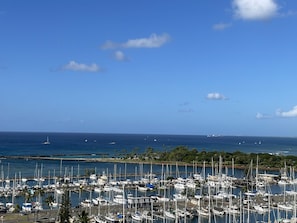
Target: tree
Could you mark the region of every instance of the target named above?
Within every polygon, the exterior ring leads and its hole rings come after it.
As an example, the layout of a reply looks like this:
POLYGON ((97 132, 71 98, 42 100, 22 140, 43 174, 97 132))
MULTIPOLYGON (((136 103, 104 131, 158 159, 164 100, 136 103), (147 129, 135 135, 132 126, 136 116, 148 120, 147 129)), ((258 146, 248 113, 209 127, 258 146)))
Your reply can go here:
POLYGON ((22 192, 22 193, 25 198, 25 202, 28 203, 26 202, 31 202, 33 198, 34 192, 33 190, 29 189, 26 187, 22 192))
POLYGON ((90 219, 87 212, 84 210, 81 212, 82 213, 78 215, 79 219, 79 222, 82 223, 89 223, 90 221, 90 219))
POLYGON ((43 204, 42 203, 42 197, 43 197, 45 192, 44 191, 43 189, 39 188, 38 188, 34 190, 33 197, 39 198, 38 199, 39 205, 43 204))
MULTIPOLYGON (((47 205, 48 205, 51 210, 52 210, 53 207, 53 203, 55 202, 55 199, 53 195, 48 195, 50 196, 46 197, 45 201, 47 205)), ((50 217, 50 214, 49 215, 50 217)))
POLYGON ((59 214, 60 220, 61 223, 70 223, 70 219, 71 215, 70 216, 71 205, 69 195, 69 191, 70 190, 66 189, 63 194, 62 196, 62 200, 59 214))
POLYGON ((145 159, 146 157, 149 161, 150 160, 154 159, 154 152, 153 148, 149 147, 146 149, 144 156, 145 154, 145 159))
POLYGON ((54 202, 54 196, 53 195, 49 195, 45 200, 46 204, 50 207, 51 210, 54 202))
POLYGON ((91 169, 87 168, 86 170, 85 168, 85 175, 89 177, 91 174, 95 174, 95 169, 91 169))

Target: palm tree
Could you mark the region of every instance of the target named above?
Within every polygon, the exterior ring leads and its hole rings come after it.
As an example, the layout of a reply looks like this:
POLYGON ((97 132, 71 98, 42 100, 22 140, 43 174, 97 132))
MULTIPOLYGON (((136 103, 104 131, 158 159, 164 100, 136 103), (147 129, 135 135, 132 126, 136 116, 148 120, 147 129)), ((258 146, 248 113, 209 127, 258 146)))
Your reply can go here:
MULTIPOLYGON (((52 210, 53 206, 53 204, 55 201, 55 200, 53 195, 48 195, 50 196, 46 197, 45 201, 49 208, 52 210)), ((49 219, 51 215, 50 213, 52 212, 48 212, 49 214, 49 219)))
POLYGON ((28 203, 26 202, 31 202, 33 198, 34 193, 31 189, 30 191, 27 187, 22 191, 22 193, 25 198, 25 202, 28 203))
POLYGON ((61 223, 70 223, 71 214, 70 213, 71 209, 71 205, 69 195, 69 191, 70 190, 66 189, 63 194, 62 196, 62 200, 59 214, 60 220, 61 223))
POLYGON ((48 205, 51 210, 52 210, 52 207, 55 200, 53 195, 49 195, 45 200, 46 204, 48 205))
POLYGON ((82 213, 78 215, 79 219, 79 222, 82 223, 89 223, 90 221, 90 219, 87 212, 84 210, 81 212, 82 213))
POLYGON ((40 206, 41 204, 42 206, 42 197, 43 197, 45 193, 43 189, 40 188, 36 189, 34 191, 33 197, 35 197, 39 199, 37 200, 40 206))

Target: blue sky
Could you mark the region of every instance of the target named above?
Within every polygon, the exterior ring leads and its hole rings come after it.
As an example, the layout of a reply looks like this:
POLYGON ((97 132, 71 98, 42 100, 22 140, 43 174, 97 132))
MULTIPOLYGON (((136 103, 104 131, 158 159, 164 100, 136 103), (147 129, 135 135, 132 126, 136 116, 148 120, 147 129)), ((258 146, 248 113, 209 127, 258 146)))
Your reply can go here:
POLYGON ((1 101, 0 120, 0 131, 90 132, 107 133, 204 134, 275 136, 297 136, 297 61, 297 1, 289 0, 209 0, 205 1, 157 0, 146 1, 82 0, 71 1, 65 0, 38 1, 2 0, 0 4, 0 97, 1 101))

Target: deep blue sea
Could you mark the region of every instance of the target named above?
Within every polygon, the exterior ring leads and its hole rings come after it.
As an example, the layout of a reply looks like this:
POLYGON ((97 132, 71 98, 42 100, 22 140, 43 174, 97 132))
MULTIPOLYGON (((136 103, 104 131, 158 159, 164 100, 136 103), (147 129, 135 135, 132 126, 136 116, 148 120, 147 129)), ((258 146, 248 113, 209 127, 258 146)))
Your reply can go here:
POLYGON ((249 153, 253 152, 258 153, 276 153, 286 155, 297 155, 297 138, 273 137, 259 137, 237 136, 226 136, 210 137, 202 135, 156 135, 134 134, 107 134, 85 133, 41 133, 7 132, 0 132, 0 156, 17 155, 71 155, 75 154, 82 155, 93 154, 97 155, 104 154, 109 156, 113 156, 122 153, 128 153, 134 150, 142 152, 149 147, 160 151, 169 150, 182 145, 191 149, 195 148, 199 151, 203 150, 208 151, 224 151, 228 152, 239 151, 249 153), (42 144, 49 136, 50 145, 42 144))
MULTIPOLYGON (((56 156, 65 157, 69 156, 74 157, 100 157, 105 156, 112 157, 121 154, 131 153, 132 151, 143 152, 149 147, 159 151, 170 150, 180 146, 185 146, 191 149, 195 148, 199 151, 203 150, 208 151, 224 151, 228 152, 241 151, 247 153, 271 153, 287 155, 297 155, 297 138, 269 137, 226 136, 213 137, 198 135, 156 135, 134 134, 109 134, 87 133, 40 133, 18 132, 0 132, 0 156, 56 156), (51 144, 45 145, 44 143, 48 137, 51 144)), ((92 162, 63 161, 62 166, 60 160, 35 160, 13 159, 0 159, 1 169, 0 179, 7 176, 12 177, 17 174, 21 174, 27 176, 32 176, 36 168, 43 170, 43 175, 51 174, 61 174, 67 170, 73 169, 74 174, 83 174, 86 169, 96 169, 98 172, 114 170, 114 163, 103 164, 92 162)), ((135 166, 124 166, 124 164, 117 164, 117 171, 126 172, 134 172, 135 166)), ((144 171, 149 171, 149 165, 144 165, 144 171)))

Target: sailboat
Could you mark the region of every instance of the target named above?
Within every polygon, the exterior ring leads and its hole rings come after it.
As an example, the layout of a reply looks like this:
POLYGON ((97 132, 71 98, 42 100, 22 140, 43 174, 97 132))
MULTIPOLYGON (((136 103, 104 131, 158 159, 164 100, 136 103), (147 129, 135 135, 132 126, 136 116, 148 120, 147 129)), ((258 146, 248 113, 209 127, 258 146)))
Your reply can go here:
POLYGON ((44 145, 49 145, 50 143, 48 135, 46 141, 43 142, 44 145))

